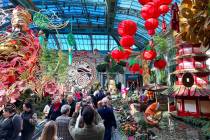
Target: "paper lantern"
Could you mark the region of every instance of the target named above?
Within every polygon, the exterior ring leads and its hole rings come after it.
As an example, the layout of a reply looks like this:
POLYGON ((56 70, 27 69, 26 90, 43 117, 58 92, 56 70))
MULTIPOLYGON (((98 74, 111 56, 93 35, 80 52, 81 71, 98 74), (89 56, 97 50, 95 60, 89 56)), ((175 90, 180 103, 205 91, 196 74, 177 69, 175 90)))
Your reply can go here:
POLYGON ((163 4, 168 5, 170 5, 172 2, 172 0, 162 0, 163 2, 163 4))
POLYGON ((143 74, 143 69, 141 67, 139 70, 139 74, 143 75, 141 74, 143 74))
POLYGON ((159 8, 160 13, 164 15, 169 11, 169 9, 168 5, 161 5, 159 8))
POLYGON ((151 19, 147 19, 145 23, 145 28, 148 30, 153 30, 157 28, 158 26, 158 19, 154 18, 149 18, 151 19))
POLYGON ((146 60, 153 60, 156 56, 157 55, 155 50, 145 50, 143 53, 143 58, 146 60))
POLYGON ((131 51, 132 50, 125 50, 121 52, 123 53, 122 60, 128 59, 130 57, 131 51))
POLYGON ((153 36, 155 34, 155 30, 153 28, 152 30, 148 30, 148 34, 151 36, 153 36))
POLYGON ((143 6, 141 10, 141 14, 142 18, 146 20, 150 18, 158 18, 160 16, 159 7, 153 2, 149 2, 149 3, 143 6))
POLYGON ((167 63, 165 60, 166 59, 159 59, 161 60, 156 60, 154 63, 154 67, 156 67, 158 69, 164 69, 166 67, 167 63))
POLYGON ((164 0, 153 0, 153 1, 156 5, 156 6, 160 7, 159 6, 164 4, 164 0))
POLYGON ((152 0, 138 0, 139 3, 143 5, 147 4, 148 2, 152 2, 152 0))
POLYGON ((127 49, 131 49, 129 48, 135 44, 135 43, 134 37, 133 36, 125 35, 127 36, 123 36, 120 41, 120 45, 124 48, 127 49))
POLYGON ((125 51, 118 50, 114 50, 111 52, 111 56, 115 61, 120 62, 118 61, 128 59, 131 53, 131 50, 123 50, 125 51))
POLYGON ((135 35, 135 34, 137 30, 137 25, 134 21, 130 20, 126 20, 122 21, 120 24, 119 22, 118 28, 118 32, 121 36, 130 35, 132 36, 135 35))
POLYGON ((154 3, 158 6, 164 5, 168 5, 171 4, 172 0, 153 0, 154 3))
POLYGON ((129 70, 134 73, 138 72, 140 69, 140 65, 136 63, 137 64, 132 64, 134 65, 130 66, 129 70))
POLYGON ((124 36, 125 35, 123 30, 123 26, 124 27, 122 22, 121 21, 118 25, 118 33, 120 36, 124 36))
POLYGON ((114 60, 119 61, 121 60, 123 55, 122 51, 118 50, 114 50, 111 52, 111 56, 114 60))

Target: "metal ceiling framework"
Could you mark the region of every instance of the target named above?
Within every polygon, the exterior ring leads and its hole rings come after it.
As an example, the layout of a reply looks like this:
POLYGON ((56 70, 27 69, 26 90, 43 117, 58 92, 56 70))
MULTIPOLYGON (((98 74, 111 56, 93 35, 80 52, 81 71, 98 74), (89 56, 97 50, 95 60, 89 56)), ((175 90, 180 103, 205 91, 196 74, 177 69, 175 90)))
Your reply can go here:
MULTIPOLYGON (((119 45, 120 38, 117 32, 117 27, 120 21, 127 19, 130 19, 136 22, 138 26, 138 30, 136 36, 135 35, 136 42, 135 46, 141 50, 144 48, 150 37, 144 27, 144 21, 140 15, 140 10, 143 6, 138 3, 138 0, 3 0, 3 4, 5 4, 0 7, 8 8, 12 6, 11 4, 4 5, 7 3, 13 3, 14 6, 19 5, 24 6, 24 7, 38 11, 38 9, 45 9, 45 14, 51 14, 47 11, 53 11, 62 19, 58 22, 62 23, 69 20, 72 25, 68 24, 65 28, 58 31, 61 34, 66 34, 71 33, 77 35, 84 35, 84 36, 88 35, 88 40, 89 38, 92 51, 95 48, 93 44, 98 42, 94 42, 94 35, 98 35, 99 37, 103 35, 107 38, 107 51, 111 50, 113 44, 110 44, 110 39, 116 41, 115 45, 119 45), (108 35, 108 37, 105 36, 108 35)), ((46 33, 53 35, 53 39, 58 43, 56 34, 57 32, 53 30, 46 31, 46 33)), ((166 22, 169 24, 170 20, 170 12, 165 17, 166 22)), ((158 34, 162 31, 160 27, 156 30, 158 34)), ((180 0, 172 0, 175 2, 180 3, 180 0)), ((163 18, 159 18, 160 24, 163 18)), ((77 50, 77 46, 75 46, 74 49, 77 50)))

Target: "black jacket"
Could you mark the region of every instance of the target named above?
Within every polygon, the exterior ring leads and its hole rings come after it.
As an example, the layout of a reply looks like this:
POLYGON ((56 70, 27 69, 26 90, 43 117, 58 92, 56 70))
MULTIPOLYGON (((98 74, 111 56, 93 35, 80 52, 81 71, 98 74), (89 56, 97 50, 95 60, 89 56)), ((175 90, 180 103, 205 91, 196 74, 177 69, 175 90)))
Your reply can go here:
POLYGON ((117 126, 113 110, 111 110, 113 109, 106 106, 104 106, 100 108, 99 107, 98 112, 103 120, 104 120, 105 131, 104 140, 111 140, 112 127, 117 128, 117 126))
POLYGON ((57 117, 61 116, 61 108, 62 104, 61 104, 58 110, 54 111, 54 105, 51 106, 49 113, 47 117, 47 119, 55 121, 57 117))
POLYGON ((35 127, 37 123, 37 118, 36 114, 31 111, 29 112, 23 112, 21 115, 21 116, 23 120, 23 128, 22 133, 21 140, 31 140, 35 130, 35 127), (36 116, 33 116, 34 115, 36 116))
POLYGON ((23 120, 23 130, 21 131, 26 132, 33 132, 35 130, 35 126, 36 124, 29 121, 31 118, 32 120, 32 117, 34 113, 32 112, 23 112, 21 115, 21 116, 23 120))
POLYGON ((22 120, 20 116, 21 115, 15 114, 14 115, 7 119, 5 119, 1 122, 0 127, 0 140, 20 140, 20 135, 22 127, 22 120))
POLYGON ((69 117, 72 117, 73 113, 75 112, 76 102, 74 99, 70 105, 69 103, 70 107, 70 110, 69 117))

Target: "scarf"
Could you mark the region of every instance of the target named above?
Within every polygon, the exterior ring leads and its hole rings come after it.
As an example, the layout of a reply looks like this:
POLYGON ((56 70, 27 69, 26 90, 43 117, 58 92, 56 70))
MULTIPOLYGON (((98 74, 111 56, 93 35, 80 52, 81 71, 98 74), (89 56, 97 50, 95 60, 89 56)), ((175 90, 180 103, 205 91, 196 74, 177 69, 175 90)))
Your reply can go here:
POLYGON ((55 112, 58 111, 61 105, 61 103, 59 101, 58 103, 54 103, 53 107, 55 108, 53 109, 55 112))

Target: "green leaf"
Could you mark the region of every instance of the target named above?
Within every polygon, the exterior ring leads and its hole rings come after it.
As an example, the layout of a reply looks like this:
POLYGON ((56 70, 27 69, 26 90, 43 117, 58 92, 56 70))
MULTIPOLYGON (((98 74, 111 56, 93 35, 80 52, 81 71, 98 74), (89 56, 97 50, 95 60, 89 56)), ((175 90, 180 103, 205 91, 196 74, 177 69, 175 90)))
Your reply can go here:
POLYGON ((130 59, 129 64, 129 66, 131 66, 135 64, 136 62, 136 60, 134 59, 130 59))
POLYGON ((124 51, 124 48, 120 46, 118 46, 118 48, 120 51, 124 51))
POLYGON ((36 25, 42 29, 48 29, 48 26, 50 22, 49 18, 43 14, 38 12, 36 12, 33 17, 33 21, 36 25))
POLYGON ((168 50, 168 44, 167 46, 168 43, 166 39, 162 37, 158 36, 155 36, 154 39, 155 49, 158 53, 162 54, 167 52, 168 50))
POLYGON ((126 62, 124 61, 120 61, 118 64, 124 67, 126 66, 126 62))

